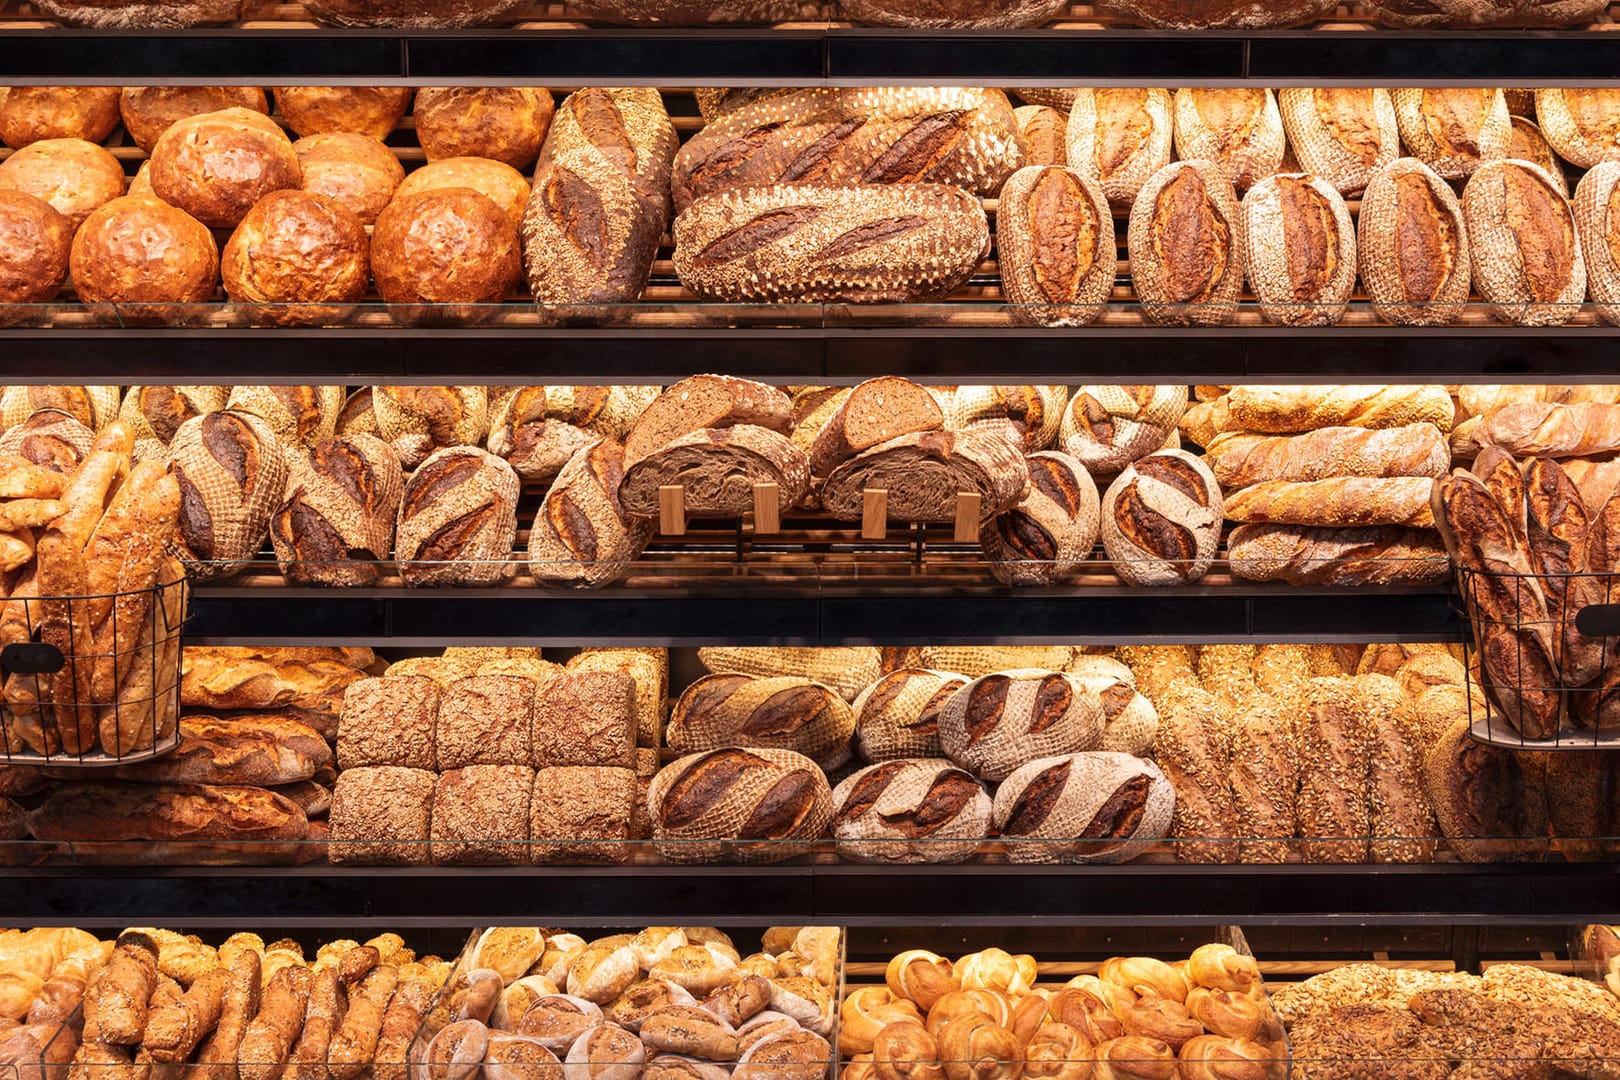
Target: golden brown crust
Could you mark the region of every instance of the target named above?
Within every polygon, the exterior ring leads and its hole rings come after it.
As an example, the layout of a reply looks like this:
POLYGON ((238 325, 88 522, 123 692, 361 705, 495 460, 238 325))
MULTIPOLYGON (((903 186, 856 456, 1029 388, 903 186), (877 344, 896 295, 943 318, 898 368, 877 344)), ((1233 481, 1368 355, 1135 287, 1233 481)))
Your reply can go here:
POLYGON ((518 170, 502 162, 482 157, 452 157, 434 161, 409 173, 395 190, 394 198, 400 199, 430 191, 452 188, 464 188, 476 191, 492 200, 504 210, 515 226, 521 226, 531 187, 518 170))
POLYGON ((239 86, 138 86, 122 88, 119 102, 119 111, 125 127, 136 144, 149 153, 166 129, 182 118, 238 107, 265 114, 269 112, 269 102, 263 88, 239 86))
POLYGON ((423 87, 417 94, 414 111, 417 136, 430 162, 452 157, 488 157, 522 170, 535 163, 551 122, 554 106, 550 92, 540 87, 423 87))
POLYGON ((410 87, 317 86, 275 87, 275 99, 283 122, 299 137, 321 134, 346 132, 364 134, 380 140, 392 132, 410 106, 413 92, 410 87))
POLYGON ((206 227, 187 213, 153 197, 126 196, 103 205, 90 215, 74 237, 70 265, 72 279, 80 300, 88 304, 107 303, 117 305, 117 319, 174 323, 195 316, 195 311, 173 305, 200 305, 213 298, 218 262, 214 239, 206 227))
POLYGON ((393 201, 379 216, 372 235, 371 262, 379 293, 390 305, 401 305, 393 314, 407 322, 439 321, 471 322, 490 314, 489 307, 503 299, 519 278, 521 269, 517 228, 503 210, 486 196, 465 188, 437 190, 393 201))
POLYGON ((1471 264, 1468 247, 1468 235, 1461 206, 1452 191, 1435 172, 1416 159, 1402 157, 1374 177, 1364 195, 1359 222, 1358 251, 1362 280, 1379 315, 1398 324, 1443 325, 1460 319, 1468 294, 1471 264))
POLYGON ((78 139, 52 139, 33 143, 0 162, 0 190, 16 190, 44 200, 66 217, 75 230, 94 209, 125 193, 125 180, 122 167, 112 154, 99 145, 78 139))
POLYGON ((294 189, 269 194, 251 209, 231 237, 221 256, 224 288, 231 301, 248 306, 251 319, 273 325, 331 324, 342 320, 364 294, 368 283, 368 241, 361 220, 335 200, 294 189))
POLYGON ((232 108, 178 120, 159 138, 152 151, 150 178, 155 195, 215 228, 231 228, 239 223, 256 201, 273 191, 301 186, 301 170, 290 141, 280 127, 264 115, 248 109, 232 108))
POLYGON ((65 86, 0 86, 0 141, 16 150, 43 139, 75 138, 99 143, 112 132, 119 122, 118 110, 119 92, 117 87, 65 86))
POLYGON ((1017 321, 1076 326, 1099 318, 1114 281, 1116 253, 1112 216, 1100 184, 1073 169, 1055 165, 1022 168, 1003 185, 998 213, 998 238, 1003 289, 1017 321))
POLYGON ((1014 113, 1026 150, 1025 165, 1067 165, 1066 129, 1067 115, 1047 105, 1026 105, 1015 108, 1014 113))
POLYGON ((379 141, 367 135, 351 133, 328 133, 301 138, 292 146, 302 169, 302 190, 336 199, 366 224, 372 224, 391 200, 405 173, 397 157, 379 141))
MULTIPOLYGON (((42 200, 22 192, 0 190, 0 303, 29 305, 43 303, 53 298, 66 280, 73 235, 73 223, 42 200)), ((26 309, 9 310, 0 306, 0 326, 27 317, 29 313, 26 309)))
POLYGON ((1234 317, 1243 276, 1238 242, 1241 217, 1232 186, 1216 164, 1205 161, 1182 161, 1161 169, 1144 187, 1132 209, 1128 238, 1134 287, 1146 318, 1160 324, 1219 325, 1234 317))

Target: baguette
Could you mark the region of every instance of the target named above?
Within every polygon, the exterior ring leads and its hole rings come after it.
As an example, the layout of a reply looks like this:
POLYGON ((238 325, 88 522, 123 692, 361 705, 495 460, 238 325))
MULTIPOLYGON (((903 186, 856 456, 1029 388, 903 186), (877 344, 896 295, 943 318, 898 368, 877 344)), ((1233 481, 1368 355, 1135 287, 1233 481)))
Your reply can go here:
POLYGON ((1292 326, 1334 325, 1343 317, 1356 281, 1356 251, 1354 226, 1342 196, 1325 180, 1303 173, 1270 175, 1252 185, 1242 201, 1241 248, 1245 275, 1268 322, 1292 326))
POLYGON ((1511 141, 1511 124, 1503 91, 1498 88, 1431 87, 1393 89, 1391 94, 1401 138, 1408 150, 1446 180, 1466 179, 1485 162, 1506 157, 1511 141))
POLYGON ((1280 114, 1289 144, 1305 171, 1325 179, 1346 196, 1362 192, 1375 174, 1400 156, 1400 141, 1394 107, 1388 90, 1381 88, 1312 88, 1290 87, 1278 91, 1280 114))
POLYGON ((344 1002, 337 967, 332 966, 314 972, 309 982, 308 998, 301 1031, 282 1072, 282 1080, 325 1080, 327 1059, 331 1038, 340 1019, 344 1002))
POLYGON ((1213 160, 1240 193, 1281 170, 1286 146, 1284 130, 1275 97, 1270 89, 1243 87, 1177 89, 1174 99, 1174 142, 1177 156, 1185 160, 1213 160))
POLYGON ((1002 288, 1016 321, 1037 325, 1085 326, 1101 317, 1115 280, 1116 248, 1113 219, 1100 183, 1074 169, 1053 165, 1025 167, 1014 174, 1001 189, 997 221, 997 237, 1002 288))
MULTIPOLYGON (((423 1020, 432 1006, 437 987, 423 978, 402 974, 384 1013, 371 1069, 374 1080, 405 1080, 409 1073, 409 1051, 423 1020)), ((325 1066, 325 1056, 316 1060, 318 1065, 325 1066)), ((322 1080, 320 1075, 307 1080, 322 1080)))
POLYGON ((1145 318, 1160 325, 1223 325, 1235 318, 1243 281, 1240 208, 1231 184, 1216 164, 1206 161, 1177 161, 1159 170, 1144 184, 1131 208, 1128 238, 1133 287, 1145 318))
POLYGON ((1224 499, 1225 518, 1238 522, 1306 525, 1332 527, 1383 525, 1396 525, 1414 528, 1432 528, 1434 523, 1430 502, 1433 480, 1427 477, 1339 477, 1313 481, 1265 481, 1227 494, 1224 499))
POLYGON ((1456 458, 1473 459, 1488 447, 1496 447, 1518 457, 1559 458, 1600 456, 1620 452, 1620 405, 1586 402, 1567 404, 1548 402, 1526 402, 1504 406, 1459 428, 1452 436, 1452 454, 1456 458))
POLYGON ((243 949, 231 960, 218 1023, 197 1054, 197 1080, 237 1080, 236 1056, 244 1030, 258 1012, 262 993, 262 958, 258 951, 243 949))
POLYGON ((1424 422, 1386 429, 1369 429, 1344 426, 1326 427, 1295 436, 1273 436, 1231 432, 1219 434, 1206 446, 1205 461, 1224 488, 1239 488, 1270 481, 1316 481, 1339 477, 1443 477, 1450 469, 1450 447, 1444 435, 1431 423, 1424 422))
POLYGON ((1232 528, 1227 538, 1229 567, 1234 576, 1257 581, 1281 581, 1293 585, 1355 586, 1401 584, 1440 584, 1450 575, 1450 562, 1438 532, 1392 526, 1329 528, 1296 525, 1246 524, 1232 528))
POLYGON ((1364 192, 1358 223, 1358 256, 1362 282, 1378 316, 1396 325, 1447 325, 1461 319, 1468 298, 1471 268, 1467 228, 1461 206, 1451 188, 1429 166, 1415 158, 1399 158, 1373 176, 1364 192))
POLYGON ((1572 207, 1586 264, 1591 297, 1600 316, 1609 324, 1620 325, 1620 196, 1620 161, 1600 162, 1584 175, 1576 187, 1572 207))
POLYGON ((1193 439, 1207 448, 1216 433, 1239 431, 1279 434, 1309 432, 1325 427, 1340 426, 1374 429, 1395 428, 1422 422, 1434 423, 1441 431, 1450 431, 1454 405, 1445 387, 1437 385, 1248 385, 1233 387, 1229 393, 1204 408, 1210 409, 1211 431, 1210 440, 1193 439))
POLYGON ((380 965, 374 968, 350 989, 348 1010, 337 1033, 331 1040, 328 1067, 332 1080, 354 1080, 374 1059, 386 1010, 398 983, 398 969, 392 965, 380 965))
POLYGON ((1567 323, 1579 313, 1586 291, 1586 270, 1574 215, 1566 199, 1548 175, 1533 164, 1517 161, 1484 162, 1473 174, 1464 190, 1462 203, 1469 236, 1471 268, 1475 286, 1499 319, 1520 325, 1541 326, 1567 323))
POLYGON ((1575 627, 1575 618, 1584 607, 1607 602, 1603 581, 1589 574, 1588 513, 1575 483, 1554 460, 1536 458, 1528 461, 1524 472, 1527 518, 1527 534, 1531 565, 1538 575, 1552 625, 1548 630, 1554 636, 1554 648, 1562 683, 1566 688, 1583 686, 1599 676, 1605 663, 1605 642, 1582 635, 1575 627))
POLYGON ((1149 179, 1171 161, 1173 137, 1172 99, 1169 92, 1160 88, 1084 88, 1073 91, 1066 136, 1068 165, 1082 175, 1097 180, 1112 207, 1128 211, 1149 179))

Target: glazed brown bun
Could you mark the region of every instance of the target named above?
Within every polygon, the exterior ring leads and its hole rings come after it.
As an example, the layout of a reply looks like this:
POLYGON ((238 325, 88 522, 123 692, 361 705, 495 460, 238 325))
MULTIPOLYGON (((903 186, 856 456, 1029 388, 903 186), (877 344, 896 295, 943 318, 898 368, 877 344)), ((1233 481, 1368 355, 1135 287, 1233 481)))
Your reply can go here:
POLYGON ((187 306, 203 304, 213 297, 218 267, 217 247, 207 227, 180 209, 152 197, 128 196, 111 201, 90 214, 71 243, 70 274, 79 299, 102 319, 140 325, 176 324, 198 317, 203 313, 187 306))
POLYGON ((155 198, 151 188, 150 175, 150 160, 142 162, 135 175, 130 179, 128 188, 125 194, 129 196, 140 195, 155 198))
POLYGON ((365 224, 374 224, 377 217, 393 198, 405 174, 396 156, 376 138, 356 133, 330 133, 304 137, 292 144, 302 172, 302 190, 332 198, 344 205, 365 224))
POLYGON ((503 299, 521 277, 519 232, 503 209, 486 196, 467 188, 437 190, 394 200, 377 219, 372 235, 371 262, 378 289, 395 318, 410 324, 466 325, 492 315, 492 308, 470 305, 492 305, 503 299))
POLYGON ((233 23, 241 18, 246 6, 245 0, 113 0, 40 0, 39 6, 52 16, 70 25, 104 29, 169 29, 233 23))
POLYGON ((75 138, 99 143, 112 132, 119 122, 118 107, 119 90, 115 87, 19 87, 0 87, 0 140, 15 150, 44 139, 75 138))
POLYGON ((408 87, 278 87, 274 89, 275 99, 283 122, 298 136, 345 132, 369 135, 380 140, 392 132, 410 106, 413 90, 408 87))
POLYGON ((455 157, 432 162, 406 176, 396 191, 397 198, 445 188, 468 188, 483 194, 503 208, 516 227, 520 227, 530 195, 530 184, 517 169, 493 159, 474 157, 455 157))
POLYGON ((119 101, 119 110, 125 127, 136 144, 149 154, 163 133, 176 122, 187 117, 238 107, 265 114, 269 112, 269 102, 263 88, 234 86, 192 86, 176 87, 144 86, 123 88, 119 101))
POLYGON ((414 112, 418 139, 429 161, 466 156, 493 158, 522 171, 535 163, 555 110, 550 91, 537 87, 426 87, 417 92, 414 112))
POLYGON ((406 29, 434 29, 491 25, 510 18, 529 6, 529 0, 308 0, 305 7, 318 21, 340 26, 363 27, 386 27, 406 29))
POLYGON ((289 139, 276 123, 263 114, 239 107, 186 118, 174 124, 160 137, 151 154, 151 184, 157 197, 183 210, 212 228, 234 228, 260 199, 273 191, 301 186, 301 170, 289 139))
POLYGON ((225 291, 234 303, 249 305, 249 320, 262 325, 328 325, 343 320, 365 293, 369 278, 369 243, 361 219, 332 198, 299 190, 274 191, 255 205, 237 228, 222 252, 221 269, 225 291))
POLYGON ((12 190, 0 190, 0 326, 13 325, 29 317, 28 308, 13 308, 6 305, 35 305, 50 301, 59 291, 67 276, 69 254, 73 237, 73 224, 47 202, 32 195, 12 190))
POLYGON ((122 167, 116 158, 102 146, 81 139, 50 139, 33 143, 0 162, 0 190, 15 190, 41 198, 66 217, 75 230, 94 209, 125 194, 126 181, 122 167))

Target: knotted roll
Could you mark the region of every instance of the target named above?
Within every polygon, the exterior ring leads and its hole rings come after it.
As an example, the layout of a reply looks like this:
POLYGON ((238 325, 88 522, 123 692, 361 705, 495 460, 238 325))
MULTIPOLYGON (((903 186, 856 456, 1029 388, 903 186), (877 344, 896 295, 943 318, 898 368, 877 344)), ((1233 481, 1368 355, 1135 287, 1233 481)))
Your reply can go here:
POLYGON ((956 692, 941 711, 939 725, 941 746, 947 756, 982 779, 1002 780, 1033 757, 1075 753, 1097 747, 1106 721, 1099 696, 1077 677, 1038 669, 1018 669, 979 677, 956 692))
POLYGON ((832 831, 842 857, 862 863, 957 863, 972 857, 990 830, 992 804, 990 795, 976 778, 942 759, 907 758, 888 761, 867 767, 845 779, 834 791, 832 831))
POLYGON ((1208 469, 1197 457, 1177 449, 1154 453, 1126 468, 1107 490, 1101 508, 1101 536, 1116 573, 1130 585, 1177 585, 1197 580, 1208 571, 1219 543, 1223 508, 1220 487, 1208 469))
POLYGON ((1124 753, 1098 751, 1032 760, 1010 774, 997 790, 994 806, 994 822, 1007 847, 1008 858, 1014 863, 1116 863, 1130 860, 1168 832, 1175 796, 1172 786, 1153 763, 1124 753))
POLYGON ((855 713, 847 702, 828 686, 795 677, 761 678, 729 673, 708 675, 690 685, 673 707, 666 735, 670 748, 685 753, 739 745, 788 749, 806 756, 831 773, 850 758, 850 741, 856 726, 855 713))
POLYGON ((831 817, 831 793, 822 770, 809 759, 792 751, 762 748, 726 748, 683 757, 660 771, 653 779, 647 795, 656 848, 661 856, 675 863, 710 862, 733 859, 743 862, 774 862, 807 852, 812 841, 822 833, 831 817))

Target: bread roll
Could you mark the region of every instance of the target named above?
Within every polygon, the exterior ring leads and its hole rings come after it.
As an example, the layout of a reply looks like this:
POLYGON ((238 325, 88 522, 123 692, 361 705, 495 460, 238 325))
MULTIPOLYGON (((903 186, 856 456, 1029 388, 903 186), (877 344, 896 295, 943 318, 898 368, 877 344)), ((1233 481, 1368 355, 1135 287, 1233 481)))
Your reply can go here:
POLYGON ((805 852, 826 827, 831 817, 831 792, 820 769, 809 759, 787 750, 729 748, 686 756, 663 768, 653 780, 648 796, 656 849, 663 858, 676 863, 712 862, 724 859, 748 863, 780 861, 805 852))
POLYGON ((463 585, 494 585, 513 573, 511 558, 516 535, 516 506, 520 491, 518 477, 504 461, 470 445, 437 450, 413 473, 403 489, 396 532, 396 552, 400 576, 406 586, 463 585))
POLYGON ((1101 385, 1077 387, 1064 412, 1059 435, 1061 448, 1082 463, 1093 476, 1113 477, 1134 461, 1165 447, 1173 436, 1188 403, 1185 386, 1101 385))
POLYGON ((199 416, 180 425, 171 443, 169 469, 181 486, 182 505, 176 551, 188 564, 188 575, 197 582, 228 576, 245 568, 266 539, 271 511, 281 502, 288 470, 278 442, 268 425, 257 417, 241 412, 217 412, 199 416))
POLYGON ((1175 585, 1193 582, 1207 573, 1219 543, 1223 506, 1219 485, 1199 458, 1180 450, 1165 450, 1147 456, 1127 467, 1108 488, 1101 505, 1101 534, 1105 550, 1120 578, 1132 585, 1175 585))
POLYGON ((600 587, 624 576, 650 539, 654 529, 653 520, 627 516, 617 498, 624 471, 624 448, 614 439, 603 438, 577 450, 554 479, 531 528, 528 553, 530 573, 542 584, 600 587))
POLYGON ((520 278, 520 242, 515 225, 503 209, 486 196, 462 187, 425 193, 392 201, 376 220, 371 243, 371 263, 378 290, 394 318, 411 325, 468 325, 487 319, 520 278))
POLYGON ((1067 127, 1067 162, 1070 167, 1099 182, 1108 201, 1116 209, 1129 210, 1148 179, 1170 162, 1173 138, 1172 100, 1168 91, 1158 88, 1106 88, 1076 90, 1067 127))
POLYGON ((1152 762, 1122 753, 1101 751, 1033 760, 1012 772, 996 790, 992 820, 1006 847, 1008 860, 1015 863, 1116 863, 1130 861, 1168 833, 1176 795, 1169 782, 1152 762))
POLYGON ((1036 669, 1017 669, 976 678, 956 692, 939 712, 940 744, 946 756, 983 779, 1001 781, 1030 758, 1093 750, 1101 740, 1105 719, 1099 696, 1078 677, 1036 669))
POLYGON ((196 416, 226 409, 229 388, 217 386, 131 386, 126 393, 118 412, 118 418, 130 427, 137 439, 153 438, 167 446, 180 425, 196 416))
POLYGON ((810 482, 808 458, 782 434, 751 424, 694 431, 631 463, 620 486, 619 498, 626 512, 634 516, 657 517, 662 487, 674 485, 683 488, 685 512, 693 517, 738 517, 753 511, 755 485, 770 484, 777 486, 781 505, 790 506, 802 498, 810 482))
POLYGON ((1400 157, 1400 139, 1393 102, 1385 88, 1311 88, 1289 87, 1278 91, 1280 114, 1289 143, 1303 170, 1326 180, 1346 196, 1362 192, 1375 174, 1400 157))
POLYGON ((257 202, 244 217, 221 254, 221 268, 225 292, 231 301, 243 307, 250 322, 263 325, 331 325, 347 319, 369 285, 369 242, 361 219, 336 200, 299 190, 275 191, 257 202))
POLYGON ((1145 183, 1132 206, 1128 241, 1133 287, 1145 318, 1161 325, 1222 325, 1235 317, 1243 280, 1240 209, 1230 183, 1216 164, 1205 161, 1180 161, 1162 168, 1145 183))
POLYGON ((1057 583, 1076 574, 1095 546, 1099 529, 1099 500, 1095 483, 1081 463, 1065 454, 1047 450, 1025 457, 1031 485, 1023 500, 1012 509, 982 524, 979 542, 995 578, 1006 585, 1036 585, 1057 583))
POLYGON ((1325 180, 1301 172, 1268 176, 1252 187, 1242 201, 1241 249, 1245 275, 1268 322, 1293 326, 1333 325, 1342 319, 1355 286, 1357 268, 1355 228, 1342 195, 1325 180))
POLYGON ((0 141, 13 149, 21 149, 34 142, 49 139, 80 139, 95 143, 103 141, 117 127, 119 90, 115 87, 83 86, 0 86, 0 141))
POLYGON ((868 686, 854 701, 857 746, 862 760, 876 762, 912 757, 938 757, 942 755, 938 727, 939 714, 954 693, 968 682, 967 677, 953 673, 908 667, 886 674, 868 686))
POLYGON ((1334 9, 1329 0, 1284 0, 1275 3, 1250 0, 1200 0, 1194 3, 1183 3, 1172 0, 1105 0, 1098 10, 1150 27, 1181 30, 1216 29, 1268 29, 1295 26, 1327 16, 1334 9))
POLYGON ((1232 87, 1215 89, 1183 88, 1176 91, 1174 102, 1175 150, 1180 159, 1214 161, 1240 193, 1281 169, 1286 145, 1283 126, 1275 97, 1269 89, 1232 87))
POLYGON ((129 196, 115 199, 92 212, 74 235, 69 269, 77 296, 104 320, 136 325, 181 324, 202 317, 202 305, 213 297, 218 271, 218 252, 208 227, 178 208, 151 197, 129 196))
POLYGON ((282 120, 298 137, 341 132, 359 133, 381 140, 393 131, 410 105, 413 93, 410 87, 378 87, 346 86, 338 87, 299 86, 274 88, 276 103, 282 120))
POLYGON ((395 190, 394 197, 402 199, 425 192, 453 188, 468 188, 488 197, 504 210, 515 226, 520 226, 530 195, 530 186, 521 173, 509 165, 489 158, 467 157, 453 157, 431 162, 407 175, 395 190))
POLYGON ((1015 120, 1026 149, 1025 166, 1067 165, 1067 109, 1072 103, 1062 111, 1047 105, 1038 104, 1021 106, 1014 109, 1015 120))
POLYGON ((1453 180, 1469 177, 1483 162, 1506 157, 1511 141, 1511 125, 1503 92, 1495 88, 1433 88, 1392 89, 1391 95, 1402 140, 1408 151, 1444 179, 1453 180))
POLYGON ((641 411, 659 394, 656 387, 614 386, 523 386, 504 398, 491 414, 488 450, 507 460, 525 482, 550 482, 575 452, 602 437, 624 439, 641 411))
POLYGON ((285 500, 272 516, 270 532, 281 572, 290 583, 353 586, 371 585, 380 577, 382 563, 391 555, 395 520, 404 481, 397 454, 384 441, 368 435, 359 434, 325 438, 307 447, 296 445, 286 447, 289 469, 285 500))
POLYGON ((1450 565, 1438 532, 1392 526, 1327 528, 1299 525, 1245 524, 1234 527, 1227 536, 1229 568, 1235 576, 1254 581, 1282 581, 1294 585, 1353 586, 1403 584, 1438 584, 1448 580, 1450 565))
POLYGON ((827 772, 834 772, 849 760, 851 739, 857 722, 852 708, 832 688, 796 677, 756 678, 739 674, 710 674, 690 685, 673 706, 665 735, 671 749, 683 754, 730 746, 758 746, 791 750, 811 758, 827 772))
POLYGON ((0 190, 0 326, 10 325, 45 314, 31 310, 31 306, 45 304, 55 298, 68 276, 74 231, 73 223, 43 200, 19 191, 0 190))
POLYGON ((968 492, 981 495, 980 522, 1015 507, 1028 488, 1029 474, 1022 455, 1003 439, 974 432, 958 434, 949 431, 907 435, 882 443, 839 465, 828 477, 822 489, 822 501, 827 512, 844 521, 862 518, 865 490, 887 490, 887 520, 894 522, 954 522, 957 493, 968 492))
POLYGON ((424 87, 417 91, 414 110, 417 137, 429 161, 468 156, 492 158, 522 171, 535 163, 552 119, 554 104, 550 92, 542 87, 522 86, 514 87, 424 87))
POLYGON ((1568 199, 1570 192, 1561 159, 1552 149, 1538 127, 1531 120, 1515 115, 1511 117, 1512 127, 1512 137, 1507 157, 1530 162, 1545 171, 1561 195, 1568 199))
POLYGON ((434 451, 457 446, 477 446, 483 441, 488 429, 488 408, 487 389, 483 386, 425 386, 404 385, 374 388, 373 404, 377 425, 377 434, 395 447, 406 470, 414 470, 434 451))
POLYGON ((150 153, 163 132, 177 121, 193 116, 238 107, 265 114, 269 112, 268 98, 262 88, 241 86, 134 86, 122 88, 119 100, 119 113, 131 138, 141 149, 150 153))
POLYGON ((0 162, 0 191, 11 190, 34 196, 48 203, 67 218, 75 230, 98 207, 125 194, 125 180, 121 163, 100 145, 77 139, 50 139, 32 143, 0 162))
POLYGON ((397 157, 379 141, 369 136, 350 133, 332 133, 304 137, 294 143, 294 150, 302 171, 302 190, 331 198, 345 206, 365 224, 374 224, 378 216, 388 204, 405 174, 397 157))
POLYGON ((261 198, 274 191, 301 186, 301 171, 291 143, 280 127, 261 113, 237 107, 180 119, 167 129, 152 148, 150 177, 154 194, 213 228, 234 228, 261 198))
POLYGON ((1565 323, 1578 314, 1586 292, 1586 270, 1574 216, 1569 204, 1548 175, 1535 166, 1515 161, 1485 162, 1475 172, 1464 191, 1463 208, 1468 230, 1472 274, 1475 286, 1499 319, 1521 325, 1555 325, 1565 323))
POLYGON ((1542 88, 1535 91, 1535 116, 1541 133, 1557 154, 1579 168, 1591 168, 1605 161, 1620 160, 1620 144, 1616 143, 1614 128, 1616 114, 1620 111, 1620 96, 1613 90, 1602 88, 1542 88))
POLYGON ((1012 175, 1001 189, 997 221, 1000 272, 1004 294, 1016 321, 1041 325, 1086 325, 1101 317, 1115 280, 1116 258, 1113 219, 1100 184, 1076 170, 1057 165, 1025 167, 1012 175))
POLYGON ((493 25, 502 22, 523 9, 523 0, 388 0, 311 0, 307 8, 321 23, 346 27, 380 27, 407 30, 429 30, 493 25))

